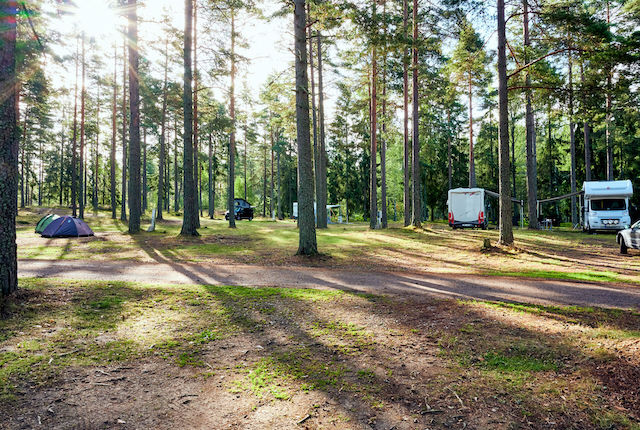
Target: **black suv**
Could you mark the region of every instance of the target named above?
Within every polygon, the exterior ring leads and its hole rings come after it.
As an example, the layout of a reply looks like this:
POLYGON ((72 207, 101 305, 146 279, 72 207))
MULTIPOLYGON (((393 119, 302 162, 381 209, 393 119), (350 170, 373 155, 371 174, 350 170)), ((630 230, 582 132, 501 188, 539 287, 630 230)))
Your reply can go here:
MULTIPOLYGON (((245 219, 252 220, 254 215, 254 211, 251 205, 245 200, 237 197, 234 201, 234 207, 235 219, 238 220, 245 219)), ((229 221, 229 211, 225 211, 225 219, 229 221)))

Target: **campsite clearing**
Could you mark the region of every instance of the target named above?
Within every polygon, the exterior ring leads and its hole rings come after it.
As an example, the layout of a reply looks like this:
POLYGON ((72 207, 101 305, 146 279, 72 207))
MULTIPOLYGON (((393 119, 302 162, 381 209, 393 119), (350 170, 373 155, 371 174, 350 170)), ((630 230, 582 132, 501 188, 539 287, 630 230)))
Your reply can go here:
POLYGON ((635 251, 620 256, 614 233, 591 235, 565 228, 548 231, 515 230, 516 248, 496 248, 497 230, 452 230, 444 223, 431 223, 421 230, 403 228, 395 222, 390 229, 371 231, 366 224, 332 225, 326 230, 318 230, 318 245, 323 255, 314 259, 294 256, 298 235, 294 222, 256 219, 239 223, 237 229, 228 229, 225 220, 201 219, 200 238, 185 238, 178 236, 181 219, 172 215, 158 223, 155 232, 129 235, 125 223, 110 219, 109 213, 87 214, 86 220, 95 233, 95 238, 45 239, 33 233, 33 227, 40 217, 37 212, 21 211, 18 220, 18 255, 20 259, 69 259, 103 261, 108 260, 226 264, 240 264, 350 268, 366 270, 421 271, 431 273, 480 274, 636 284, 640 283, 640 255, 635 251), (495 245, 488 249, 482 247, 486 237, 495 245))

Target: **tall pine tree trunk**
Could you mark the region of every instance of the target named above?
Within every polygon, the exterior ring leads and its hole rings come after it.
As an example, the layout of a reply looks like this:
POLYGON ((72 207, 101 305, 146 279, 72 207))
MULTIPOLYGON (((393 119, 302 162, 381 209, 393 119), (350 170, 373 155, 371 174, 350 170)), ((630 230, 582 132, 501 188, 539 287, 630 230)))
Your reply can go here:
POLYGON ((473 142, 473 90, 471 75, 471 71, 469 74, 468 90, 469 106, 469 188, 475 188, 476 184, 475 167, 474 151, 473 142))
POLYGON ((452 189, 452 153, 451 130, 451 114, 450 109, 447 109, 447 145, 448 167, 448 189, 452 189))
POLYGON ((174 212, 178 212, 180 208, 180 198, 178 185, 179 181, 178 162, 178 149, 177 126, 177 113, 174 117, 174 212))
POLYGON ((166 124, 167 102, 168 60, 168 36, 165 41, 165 53, 164 74, 162 103, 161 120, 161 126, 159 159, 158 190, 157 215, 157 220, 163 220, 163 200, 165 193, 165 172, 166 144, 166 124))
POLYGON ((387 33, 386 0, 383 4, 384 39, 383 69, 382 90, 382 111, 381 126, 380 145, 381 191, 381 228, 388 228, 387 211, 387 195, 386 172, 386 89, 387 57, 387 47, 386 43, 387 33))
POLYGON ((270 186, 270 216, 273 217, 274 215, 274 139, 273 130, 274 129, 270 128, 270 135, 271 151, 270 149, 271 157, 271 165, 270 186))
POLYGON ((322 51, 322 36, 319 30, 316 34, 318 66, 318 123, 319 127, 318 156, 318 167, 320 171, 316 175, 320 191, 316 197, 317 201, 318 213, 324 215, 318 217, 317 228, 327 228, 327 218, 326 214, 327 198, 327 163, 325 129, 324 98, 322 51))
POLYGON ((184 89, 183 100, 184 122, 184 135, 183 172, 184 204, 183 223, 181 231, 181 235, 190 236, 198 236, 197 227, 198 215, 197 211, 196 192, 194 169, 193 125, 192 76, 192 57, 191 59, 193 24, 193 0, 185 0, 185 19, 184 42, 184 89))
MULTIPOLYGON (((570 143, 570 179, 571 193, 575 193, 577 189, 576 178, 576 151, 575 138, 574 109, 573 74, 573 65, 571 51, 570 49, 568 56, 568 69, 569 91, 569 109, 570 143)), ((578 223, 577 216, 576 196, 571 196, 571 218, 572 226, 574 226, 578 223)))
POLYGON ((129 69, 129 92, 130 112, 129 137, 129 233, 136 233, 140 231, 141 204, 141 159, 140 136, 140 105, 139 88, 138 67, 139 63, 137 21, 137 7, 136 0, 129 0, 128 11, 129 69))
POLYGON ((267 194, 267 148, 266 141, 264 142, 263 151, 263 205, 262 216, 264 217, 266 216, 267 194))
POLYGON ((199 127, 198 104, 198 83, 197 50, 197 0, 193 0, 193 80, 194 84, 193 89, 193 143, 194 147, 193 154, 194 182, 196 198, 196 226, 200 228, 200 216, 202 216, 201 172, 199 160, 199 127))
MULTIPOLYGON (((606 109, 606 126, 605 130, 606 152, 606 177, 608 181, 612 181, 614 179, 613 158, 613 148, 612 125, 612 69, 609 63, 606 70, 607 76, 606 109)), ((606 2, 607 14, 607 24, 610 25, 610 6, 609 1, 606 2)))
POLYGON ((123 75, 122 77, 123 81, 122 112, 122 182, 121 205, 121 214, 120 218, 123 222, 127 220, 126 210, 127 200, 126 196, 127 194, 127 116, 126 100, 127 86, 127 53, 126 48, 127 44, 126 39, 123 42, 123 75))
POLYGON ((321 187, 319 178, 320 172, 320 162, 318 148, 318 137, 317 114, 316 103, 315 80, 315 75, 314 66, 312 25, 310 13, 310 2, 306 2, 307 13, 308 37, 309 75, 311 90, 311 110, 313 137, 313 156, 316 205, 315 211, 316 225, 319 225, 321 214, 320 207, 318 204, 318 197, 321 193, 321 187))
MULTIPOLYGON (((377 211, 377 56, 375 44, 372 48, 371 79, 370 122, 370 204, 370 229, 374 229, 378 228, 377 211)), ((375 2, 372 3, 373 15, 373 21, 376 22, 375 9, 375 2)))
POLYGON ((300 178, 298 192, 298 204, 299 245, 297 255, 314 255, 318 253, 314 218, 313 197, 313 176, 309 116, 309 103, 308 96, 309 90, 307 72, 306 31, 305 0, 294 0, 294 19, 296 87, 296 120, 298 155, 298 173, 300 178))
POLYGON ((509 150, 508 109, 507 68, 505 47, 506 49, 505 0, 497 0, 498 42, 498 77, 499 133, 499 195, 500 229, 499 240, 501 244, 508 245, 513 245, 512 212, 512 208, 510 184, 509 179, 510 169, 509 150))
POLYGON ((66 113, 66 108, 67 107, 63 106, 62 120, 61 127, 61 137, 60 154, 59 177, 59 205, 62 206, 63 204, 64 174, 64 159, 65 137, 66 113))
POLYGON ((85 82, 86 74, 85 45, 85 35, 83 31, 81 38, 81 44, 82 48, 81 61, 82 74, 81 83, 81 107, 80 130, 80 168, 81 176, 80 185, 79 212, 79 216, 82 220, 84 217, 84 213, 86 194, 85 189, 86 183, 84 154, 85 140, 85 115, 86 93, 86 86, 85 82))
POLYGON ((98 196, 99 192, 98 188, 99 166, 99 149, 100 127, 100 82, 98 82, 97 98, 96 117, 96 137, 94 151, 94 170, 92 204, 94 211, 98 211, 98 196))
POLYGON ((17 124, 16 81, 16 31, 17 1, 6 1, 3 7, 3 13, 0 17, 0 24, 3 30, 0 34, 0 90, 3 95, 0 101, 0 250, 0 296, 7 296, 16 290, 18 285, 16 233, 17 196, 18 184, 18 164, 19 136, 17 124))
POLYGON ((71 191, 72 207, 72 217, 77 217, 77 183, 78 179, 77 156, 77 104, 79 72, 79 40, 77 37, 76 41, 76 45, 75 67, 76 71, 75 75, 74 96, 74 109, 72 143, 72 187, 71 191))
POLYGON ((229 140, 228 161, 228 183, 227 196, 228 194, 227 204, 229 228, 235 228, 235 209, 234 205, 235 195, 235 176, 236 128, 235 105, 235 79, 236 69, 235 46, 236 35, 235 32, 235 11, 232 6, 231 13, 231 49, 230 54, 231 60, 230 81, 230 105, 229 112, 231 124, 231 128, 229 140))
POLYGON ((403 107, 404 111, 403 122, 403 136, 404 140, 403 165, 404 178, 403 185, 404 227, 411 225, 411 195, 410 172, 410 168, 411 150, 409 141, 408 120, 409 119, 408 106, 409 95, 408 72, 409 52, 407 47, 408 39, 408 0, 403 0, 403 29, 405 41, 403 52, 403 107))
POLYGON ((212 135, 209 131, 208 162, 208 214, 210 219, 214 219, 215 204, 214 193, 214 189, 215 183, 213 179, 213 166, 212 135))
POLYGON ((592 181, 591 166, 591 149, 590 126, 587 120, 586 96, 586 92, 584 88, 585 84, 584 65, 582 62, 580 67, 581 79, 581 83, 583 87, 582 94, 582 99, 584 122, 583 127, 584 149, 585 171, 585 181, 592 181))
POLYGON ((148 196, 147 173, 147 131, 146 127, 143 127, 143 152, 142 169, 141 167, 142 175, 142 213, 146 212, 148 205, 148 196))
MULTIPOLYGON (((525 110, 526 138, 526 175, 528 218, 529 218, 528 229, 538 229, 537 196, 537 163, 535 149, 535 130, 534 115, 532 107, 531 87, 531 80, 528 67, 527 67, 525 81, 525 90, 526 106, 525 110)), ((530 46, 529 27, 528 0, 523 0, 523 22, 524 60, 525 64, 528 64, 528 50, 530 46)))
POLYGON ((412 225, 415 227, 421 227, 421 211, 422 207, 421 203, 420 184, 420 154, 419 131, 419 102, 418 63, 418 0, 413 0, 413 65, 412 63, 413 105, 413 153, 412 162, 413 166, 412 173, 412 225))
POLYGON ((117 129, 117 117, 116 119, 117 111, 117 44, 114 44, 114 67, 113 86, 112 109, 112 136, 110 156, 110 185, 111 203, 112 219, 117 219, 116 206, 116 151, 117 129))

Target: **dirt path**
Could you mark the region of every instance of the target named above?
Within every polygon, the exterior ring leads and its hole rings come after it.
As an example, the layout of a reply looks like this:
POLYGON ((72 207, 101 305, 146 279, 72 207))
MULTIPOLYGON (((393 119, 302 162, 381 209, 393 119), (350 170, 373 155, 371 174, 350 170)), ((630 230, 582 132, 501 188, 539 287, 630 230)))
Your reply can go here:
POLYGON ((640 288, 633 286, 623 286, 569 281, 492 277, 473 275, 460 275, 339 270, 310 267, 280 267, 244 265, 219 265, 172 263, 145 263, 121 261, 101 262, 74 260, 20 260, 19 265, 19 277, 26 277, 124 281, 170 284, 191 284, 331 288, 368 293, 429 295, 433 296, 521 302, 550 305, 568 305, 613 307, 631 309, 640 309, 640 288))

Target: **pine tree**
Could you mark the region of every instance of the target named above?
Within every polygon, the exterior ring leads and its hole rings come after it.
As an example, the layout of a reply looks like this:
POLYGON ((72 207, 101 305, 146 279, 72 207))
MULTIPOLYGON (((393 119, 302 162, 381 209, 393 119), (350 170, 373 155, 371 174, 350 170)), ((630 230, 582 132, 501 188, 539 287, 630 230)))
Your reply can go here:
POLYGON ((307 72, 306 31, 305 32, 306 23, 305 0, 294 0, 294 19, 296 87, 296 122, 298 154, 298 170, 300 179, 298 189, 299 215, 298 221, 299 227, 299 245, 297 255, 314 255, 318 253, 314 218, 313 201, 313 176, 309 116, 309 101, 308 96, 309 90, 307 72))
POLYGON ((193 131, 192 122, 193 118, 192 85, 192 60, 191 56, 192 46, 193 22, 193 0, 185 0, 185 19, 184 42, 184 88, 183 101, 184 123, 184 147, 183 160, 184 206, 183 223, 181 231, 181 235, 188 236, 198 236, 197 227, 197 221, 198 215, 197 210, 193 151, 193 131))
POLYGON ((3 96, 0 102, 0 259, 0 295, 5 296, 15 291, 18 285, 16 231, 17 198, 18 180, 18 147, 19 143, 16 111, 16 93, 15 89, 16 75, 16 31, 17 1, 10 1, 5 3, 0 21, 1 30, 0 35, 0 89, 3 96))

